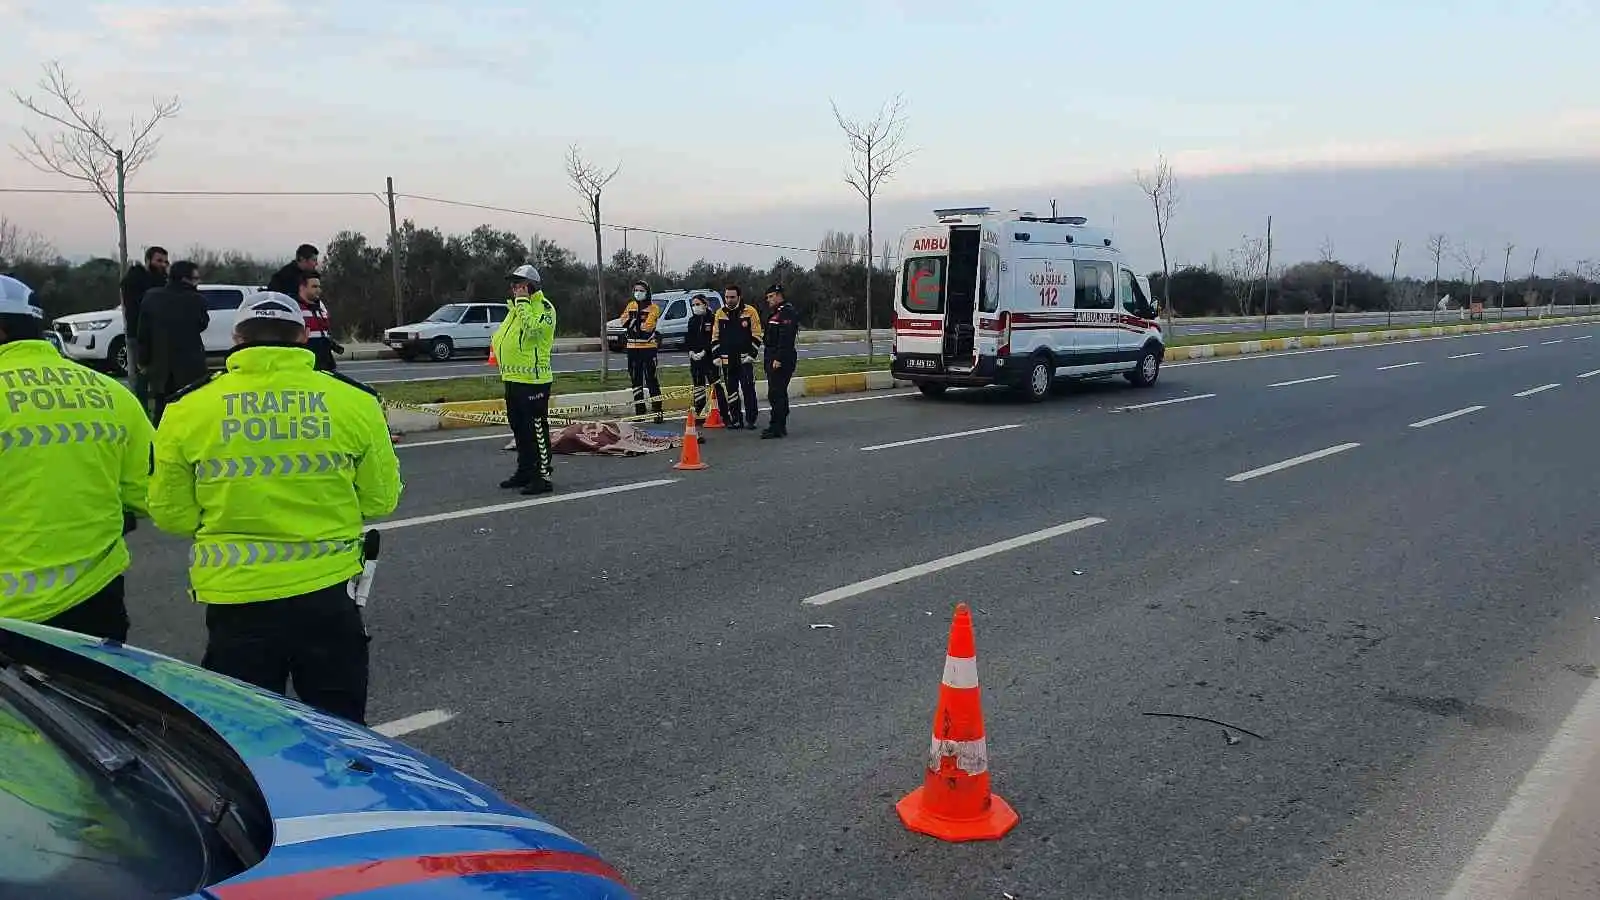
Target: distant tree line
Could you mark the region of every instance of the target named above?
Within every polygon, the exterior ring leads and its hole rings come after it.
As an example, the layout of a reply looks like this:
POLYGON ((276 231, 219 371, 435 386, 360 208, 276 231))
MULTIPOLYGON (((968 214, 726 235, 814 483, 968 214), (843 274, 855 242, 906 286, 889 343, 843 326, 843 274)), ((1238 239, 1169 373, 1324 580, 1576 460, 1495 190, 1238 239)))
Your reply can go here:
MULTIPOLYGON (((1426 279, 1388 277, 1332 259, 1292 264, 1262 279, 1262 262, 1233 255, 1225 262, 1176 267, 1171 277, 1170 298, 1177 316, 1246 315, 1281 314, 1430 309, 1448 295, 1453 309, 1481 299, 1487 308, 1557 304, 1593 304, 1600 295, 1600 267, 1586 262, 1549 276, 1493 281, 1466 277, 1426 279)), ((784 257, 764 268, 699 260, 682 270, 672 270, 661 255, 619 249, 611 255, 605 274, 608 314, 620 314, 635 280, 647 281, 655 291, 739 284, 756 297, 770 283, 781 282, 810 329, 858 329, 865 326, 864 295, 871 260, 874 328, 890 325, 894 273, 886 248, 875 258, 864 237, 830 231, 808 266, 784 257)), ((485 224, 465 234, 448 234, 407 221, 400 229, 403 317, 413 322, 446 302, 503 298, 506 272, 528 260, 541 268, 547 296, 556 304, 563 335, 596 335, 599 327, 594 311, 595 269, 570 249, 536 236, 532 240, 485 224)), ((13 273, 31 285, 48 315, 55 316, 115 307, 120 274, 116 261, 100 257, 74 265, 62 259, 47 240, 0 220, 0 271, 13 273)), ((370 338, 394 324, 394 294, 390 247, 372 245, 363 234, 346 229, 321 246, 325 293, 342 334, 370 338)), ((260 259, 241 253, 169 246, 174 258, 197 261, 206 282, 259 285, 287 259, 260 259)), ((1151 274, 1154 295, 1165 295, 1160 272, 1151 274)))

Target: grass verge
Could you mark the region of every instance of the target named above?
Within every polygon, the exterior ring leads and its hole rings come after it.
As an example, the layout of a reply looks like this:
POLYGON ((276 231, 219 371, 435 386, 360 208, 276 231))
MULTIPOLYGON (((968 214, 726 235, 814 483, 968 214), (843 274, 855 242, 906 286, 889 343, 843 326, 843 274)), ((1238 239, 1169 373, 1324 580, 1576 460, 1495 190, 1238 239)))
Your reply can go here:
MULTIPOLYGON (((502 398, 503 390, 498 375, 486 375, 457 378, 410 382, 387 382, 375 386, 386 401, 409 404, 421 404, 502 398)), ((624 368, 621 372, 613 371, 605 384, 601 383, 598 371, 572 372, 557 372, 555 380, 555 395, 560 395, 629 388, 628 374, 624 368)), ((855 356, 800 359, 797 370, 798 375, 823 375, 867 371, 874 368, 888 369, 888 356, 882 355, 871 365, 866 356, 855 356)), ((658 370, 662 388, 685 386, 691 384, 689 369, 683 366, 662 367, 658 370)))

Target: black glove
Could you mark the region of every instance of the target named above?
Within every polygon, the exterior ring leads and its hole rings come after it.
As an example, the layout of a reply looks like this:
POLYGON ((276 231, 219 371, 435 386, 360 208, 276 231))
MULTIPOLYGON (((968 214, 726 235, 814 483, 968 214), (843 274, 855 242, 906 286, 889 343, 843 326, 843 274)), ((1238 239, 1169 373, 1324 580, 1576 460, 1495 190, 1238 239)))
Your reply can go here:
POLYGON ((331 346, 333 352, 338 355, 345 355, 345 350, 344 346, 334 341, 331 346))

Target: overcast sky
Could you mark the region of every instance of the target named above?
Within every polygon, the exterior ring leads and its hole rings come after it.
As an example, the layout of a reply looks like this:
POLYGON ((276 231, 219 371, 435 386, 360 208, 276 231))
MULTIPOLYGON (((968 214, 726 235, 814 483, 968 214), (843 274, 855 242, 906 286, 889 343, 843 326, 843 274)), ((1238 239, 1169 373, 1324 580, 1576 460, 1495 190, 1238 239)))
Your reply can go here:
MULTIPOLYGON (((1588 0, 1406 0, 1155 2, 1002 5, 944 0, 810 0, 806 3, 485 2, 211 0, 199 5, 0 0, 0 84, 28 90, 46 60, 61 60, 89 100, 118 121, 147 107, 151 96, 181 95, 184 110, 133 187, 162 190, 381 192, 389 175, 403 193, 569 216, 578 213, 561 165, 569 143, 622 168, 606 199, 608 221, 808 247, 829 227, 861 227, 857 199, 841 179, 845 149, 828 104, 833 97, 849 115, 867 115, 895 92, 905 95, 914 156, 884 192, 883 234, 924 219, 933 206, 963 201, 1084 212, 1118 230, 1138 254, 1155 252, 1130 174, 1167 152, 1184 186, 1175 253, 1194 262, 1225 252, 1272 214, 1286 255, 1312 255, 1326 237, 1342 255, 1384 269, 1395 239, 1416 248, 1402 268, 1420 271, 1428 231, 1448 232, 1467 245, 1550 244, 1542 258, 1600 258, 1596 166, 1582 161, 1600 156, 1600 102, 1594 98, 1600 6, 1588 0)), ((347 226, 381 237, 387 212, 376 198, 132 198, 132 243, 234 248, 276 256, 347 226)), ((66 254, 110 253, 116 238, 110 214, 92 197, 0 194, 0 214, 48 236, 66 254)), ((451 230, 489 223, 580 247, 581 230, 556 221, 402 199, 400 215, 451 230)), ((668 261, 684 266, 698 256, 764 262, 778 251, 669 238, 668 261)), ((0 187, 69 187, 5 154, 0 156, 0 187)), ((11 101, 0 103, 0 138, 15 144, 29 116, 11 101)), ((634 232, 629 245, 649 251, 653 238, 634 232)))

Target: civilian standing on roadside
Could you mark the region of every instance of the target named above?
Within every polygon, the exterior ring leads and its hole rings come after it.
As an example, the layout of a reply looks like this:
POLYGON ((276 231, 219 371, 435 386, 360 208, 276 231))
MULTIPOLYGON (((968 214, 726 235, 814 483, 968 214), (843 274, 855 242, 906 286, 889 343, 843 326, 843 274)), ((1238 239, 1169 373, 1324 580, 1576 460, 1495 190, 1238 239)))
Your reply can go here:
POLYGON ((180 261, 172 266, 169 283, 146 294, 140 315, 138 345, 141 366, 147 374, 151 396, 151 417, 158 425, 169 399, 184 388, 205 378, 208 370, 203 335, 209 324, 209 316, 204 299, 198 289, 201 277, 198 265, 189 261, 180 261))
POLYGON ((144 251, 144 263, 132 265, 122 279, 119 287, 125 327, 124 346, 127 357, 126 373, 133 392, 143 407, 149 408, 149 391, 145 374, 139 370, 137 340, 143 298, 148 291, 165 285, 168 279, 169 253, 161 246, 151 246, 144 251))
POLYGON ((297 248, 294 260, 281 268, 271 276, 267 290, 291 297, 298 297, 301 277, 301 273, 318 271, 319 253, 318 248, 309 244, 302 244, 297 248))

